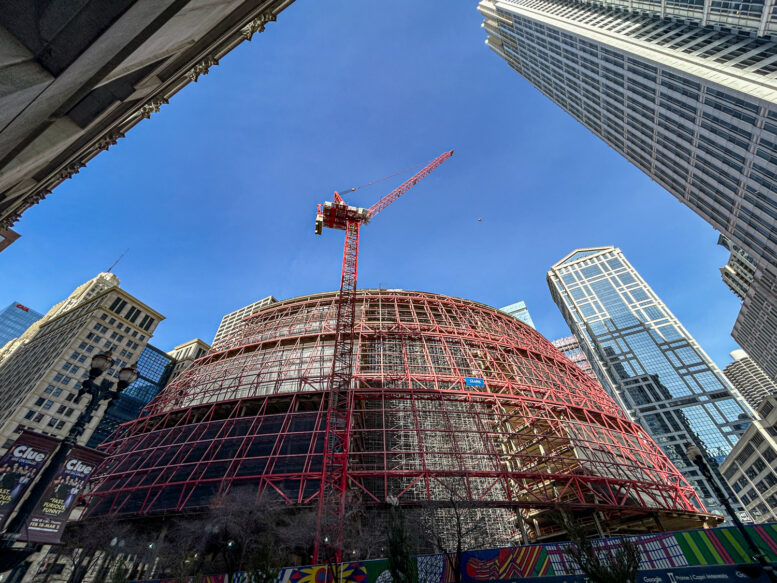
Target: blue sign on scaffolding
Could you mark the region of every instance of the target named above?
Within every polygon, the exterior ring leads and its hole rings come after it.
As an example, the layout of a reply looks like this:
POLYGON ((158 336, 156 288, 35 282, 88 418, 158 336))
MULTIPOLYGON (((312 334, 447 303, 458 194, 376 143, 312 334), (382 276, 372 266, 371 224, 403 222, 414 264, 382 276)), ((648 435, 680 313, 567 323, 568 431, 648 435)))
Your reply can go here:
POLYGON ((484 379, 480 378, 465 377, 465 382, 466 386, 478 386, 482 387, 486 385, 485 384, 484 379))

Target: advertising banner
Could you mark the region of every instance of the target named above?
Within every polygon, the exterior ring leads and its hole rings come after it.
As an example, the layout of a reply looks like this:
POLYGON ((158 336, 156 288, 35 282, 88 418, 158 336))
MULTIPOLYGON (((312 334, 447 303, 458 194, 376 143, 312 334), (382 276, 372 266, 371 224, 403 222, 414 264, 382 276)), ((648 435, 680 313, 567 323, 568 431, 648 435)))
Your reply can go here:
POLYGON ((106 455, 101 452, 80 446, 75 446, 56 473, 31 515, 19 538, 22 541, 53 544, 59 543, 64 528, 73 505, 89 477, 106 455))
POLYGON ((16 440, 6 453, 0 459, 0 529, 2 527, 27 488, 34 480, 58 444, 58 440, 46 436, 24 431, 16 440))

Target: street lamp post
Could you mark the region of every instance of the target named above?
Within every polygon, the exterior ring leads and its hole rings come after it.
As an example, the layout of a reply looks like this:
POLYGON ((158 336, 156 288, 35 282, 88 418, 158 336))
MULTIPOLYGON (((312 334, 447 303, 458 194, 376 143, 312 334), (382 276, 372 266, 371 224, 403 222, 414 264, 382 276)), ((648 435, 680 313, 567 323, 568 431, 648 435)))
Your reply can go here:
MULTIPOLYGON (((113 383, 107 379, 103 379, 99 385, 94 381, 113 366, 115 362, 109 350, 92 357, 88 378, 83 381, 75 402, 78 403, 84 394, 89 394, 91 398, 86 408, 82 411, 64 439, 56 447, 49 462, 39 475, 25 500, 16 508, 16 514, 6 527, 0 550, 10 550, 18 538, 29 518, 58 470, 78 441, 101 401, 108 399, 114 401, 126 387, 139 377, 135 366, 125 367, 120 371, 116 390, 111 390, 113 383)), ((8 569, 20 562, 35 549, 28 546, 26 549, 20 549, 14 562, 8 569)))
POLYGON ((704 455, 699 447, 692 444, 686 445, 686 455, 693 464, 697 466, 713 490, 715 495, 728 512, 735 526, 742 535, 752 554, 752 559, 756 560, 765 574, 766 573, 770 581, 777 582, 777 575, 772 564, 767 559, 762 550, 760 549, 735 512, 727 496, 725 496, 722 490, 713 476, 711 469, 706 460, 704 455))

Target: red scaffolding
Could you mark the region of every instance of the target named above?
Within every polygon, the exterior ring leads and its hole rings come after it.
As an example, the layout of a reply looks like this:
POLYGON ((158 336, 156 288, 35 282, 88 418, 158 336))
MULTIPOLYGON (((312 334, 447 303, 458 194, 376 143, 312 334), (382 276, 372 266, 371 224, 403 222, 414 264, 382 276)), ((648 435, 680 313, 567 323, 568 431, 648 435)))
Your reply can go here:
MULTIPOLYGON (((561 508, 602 517, 610 531, 639 532, 699 526, 710 518, 690 485, 640 426, 629 421, 598 383, 587 376, 536 331, 498 310, 470 301, 428 293, 393 290, 362 290, 355 294, 353 392, 347 404, 352 424, 345 483, 367 503, 380 507, 390 495, 409 507, 442 506, 454 497, 488 518, 488 544, 505 544, 515 536, 515 517, 530 537, 542 536, 554 525, 547 511, 561 508)), ((142 417, 125 425, 107 448, 109 457, 93 480, 87 515, 146 515, 207 507, 213 497, 239 485, 255 488, 256 496, 272 495, 296 505, 316 505, 320 497, 328 407, 327 386, 336 338, 337 292, 279 301, 245 320, 243 327, 184 372, 150 404, 142 417)), ((437 511, 441 531, 451 522, 443 508, 437 511)))

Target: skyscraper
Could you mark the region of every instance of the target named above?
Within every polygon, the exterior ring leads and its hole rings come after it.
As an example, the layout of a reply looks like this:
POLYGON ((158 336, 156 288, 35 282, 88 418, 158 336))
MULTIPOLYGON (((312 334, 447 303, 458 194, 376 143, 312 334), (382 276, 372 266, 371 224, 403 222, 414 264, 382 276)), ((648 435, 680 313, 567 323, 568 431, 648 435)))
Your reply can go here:
POLYGON ((9 306, 0 312, 0 348, 10 341, 20 336, 34 323, 44 316, 43 314, 31 309, 23 304, 16 302, 12 302, 9 306))
POLYGON ((731 254, 726 265, 720 268, 721 277, 723 281, 739 299, 744 299, 748 291, 754 280, 755 274, 756 262, 745 252, 739 247, 735 245, 724 236, 720 235, 717 243, 727 249, 731 254))
POLYGON ((548 282, 553 298, 580 344, 601 383, 651 435, 700 493, 709 507, 721 510, 708 485, 685 455, 686 443, 702 444, 716 461, 721 463, 750 422, 752 411, 698 344, 617 248, 608 246, 575 250, 554 265, 548 273, 548 282))
POLYGON ((748 357, 773 379, 777 381, 777 279, 766 267, 765 263, 760 264, 744 251, 722 235, 717 242, 730 251, 731 255, 726 265, 720 269, 723 281, 743 302, 732 332, 733 339, 753 355, 748 357))
MULTIPOLYGON (((87 377, 91 356, 110 349, 116 365, 100 378, 117 382, 120 368, 134 363, 147 343, 162 316, 120 288, 118 279, 114 274, 102 273, 74 290, 67 299, 54 306, 45 316, 31 326, 20 338, 8 344, 12 346, 0 363, 0 452, 4 452, 21 430, 26 429, 60 437, 66 435, 88 400, 75 401, 82 378, 87 377)), ((106 409, 103 403, 87 426, 81 441, 87 441, 106 409)))
POLYGON ((85 301, 106 290, 119 285, 119 281, 115 274, 106 272, 100 274, 79 286, 64 300, 55 305, 41 318, 28 327, 20 336, 0 347, 0 366, 1 368, 9 357, 32 340, 46 323, 85 301))
POLYGON ((746 350, 748 354, 772 379, 777 380, 777 278, 764 263, 759 263, 755 268, 752 281, 743 300, 742 307, 735 322, 732 332, 732 336, 742 348, 746 350))
POLYGON ((524 301, 520 301, 501 308, 500 310, 519 320, 533 328, 536 329, 533 321, 524 301))
POLYGON ((765 397, 772 395, 777 395, 777 385, 747 354, 744 350, 735 350, 730 353, 734 360, 724 368, 723 372, 734 387, 738 390, 753 409, 757 409, 765 397))
POLYGON ((176 378, 197 359, 205 355, 211 347, 199 338, 196 338, 177 346, 166 354, 173 360, 173 366, 171 374, 168 379, 168 382, 176 378))
POLYGON ((223 316, 212 343, 213 346, 218 346, 231 334, 239 327, 242 326, 244 318, 252 314, 269 305, 278 301, 274 296, 267 296, 242 308, 229 313, 223 316))
POLYGON ((777 376, 777 348, 777 202, 777 44, 771 38, 777 28, 770 4, 761 2, 649 2, 642 0, 583 1, 575 0, 482 0, 479 5, 488 37, 487 45, 523 77, 713 226, 757 264, 754 282, 732 335, 770 375, 777 376))
POLYGON ((769 14, 760 17, 765 4, 717 3, 677 4, 616 0, 607 3, 552 0, 482 0, 478 6, 485 18, 488 46, 507 61, 512 68, 752 256, 763 257, 777 266, 777 235, 775 219, 777 215, 777 53, 777 43, 755 35, 773 34, 777 26, 769 14))
POLYGON ((777 451, 777 398, 771 396, 764 399, 757 410, 761 418, 751 424, 720 467, 720 471, 735 493, 737 497, 755 522, 774 522, 777 518, 777 451))

